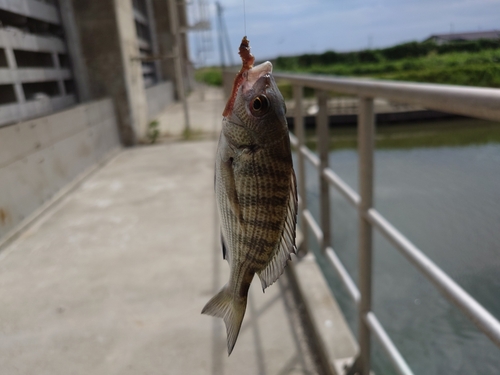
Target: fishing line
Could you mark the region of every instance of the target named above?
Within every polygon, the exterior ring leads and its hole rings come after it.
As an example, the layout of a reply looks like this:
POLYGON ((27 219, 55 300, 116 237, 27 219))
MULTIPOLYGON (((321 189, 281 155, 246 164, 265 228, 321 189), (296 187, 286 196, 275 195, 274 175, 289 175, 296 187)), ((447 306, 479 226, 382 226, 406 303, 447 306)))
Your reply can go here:
POLYGON ((247 36, 246 25, 246 11, 245 0, 243 0, 243 4, 244 16, 244 35, 247 36))

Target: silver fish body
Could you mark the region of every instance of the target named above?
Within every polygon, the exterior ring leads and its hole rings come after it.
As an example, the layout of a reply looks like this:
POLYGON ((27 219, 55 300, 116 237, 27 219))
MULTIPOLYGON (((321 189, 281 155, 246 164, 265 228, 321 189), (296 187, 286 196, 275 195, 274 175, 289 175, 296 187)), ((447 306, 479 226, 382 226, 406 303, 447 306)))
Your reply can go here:
POLYGON ((249 70, 244 83, 239 87, 231 113, 223 119, 223 126, 217 150, 215 172, 215 193, 221 227, 224 258, 229 262, 230 274, 228 283, 205 306, 202 313, 223 318, 226 323, 228 354, 233 350, 245 312, 248 290, 255 274, 259 275, 263 289, 275 282, 283 272, 291 253, 295 252, 295 233, 297 209, 297 195, 295 175, 293 169, 289 137, 285 114, 286 110, 283 98, 271 74, 272 64, 267 62, 249 70))

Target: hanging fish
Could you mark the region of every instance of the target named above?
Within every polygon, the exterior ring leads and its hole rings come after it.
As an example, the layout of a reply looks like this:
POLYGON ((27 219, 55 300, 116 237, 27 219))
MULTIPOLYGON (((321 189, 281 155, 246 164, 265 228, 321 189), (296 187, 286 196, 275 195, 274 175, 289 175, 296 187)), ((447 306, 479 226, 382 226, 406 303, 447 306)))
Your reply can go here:
POLYGON ((284 100, 271 74, 273 65, 267 61, 253 68, 254 58, 250 52, 249 41, 244 36, 239 49, 243 66, 234 81, 232 92, 223 113, 223 122, 216 156, 215 175, 215 193, 221 228, 223 255, 230 265, 229 282, 203 307, 202 314, 223 318, 226 326, 228 354, 232 352, 239 333, 246 308, 248 290, 255 274, 259 276, 263 289, 274 283, 282 273, 291 253, 296 253, 295 238, 296 232, 297 198, 296 178, 293 168, 288 130, 285 116, 286 110, 284 100))

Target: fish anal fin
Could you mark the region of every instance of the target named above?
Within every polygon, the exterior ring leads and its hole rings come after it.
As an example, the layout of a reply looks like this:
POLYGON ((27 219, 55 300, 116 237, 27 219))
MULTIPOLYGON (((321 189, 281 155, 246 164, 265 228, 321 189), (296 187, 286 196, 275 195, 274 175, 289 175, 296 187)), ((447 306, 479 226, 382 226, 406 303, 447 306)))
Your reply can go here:
POLYGON ((286 219, 283 228, 280 241, 275 250, 274 255, 267 265, 262 271, 258 272, 258 275, 261 281, 263 290, 274 283, 281 275, 286 267, 287 261, 291 259, 291 254, 296 252, 295 238, 296 236, 296 226, 298 205, 297 188, 295 173, 292 168, 291 173, 291 184, 289 197, 287 205, 286 219))
POLYGON ((246 308, 247 298, 243 297, 234 298, 226 285, 206 304, 202 311, 203 314, 222 318, 225 323, 227 334, 227 341, 228 357, 233 350, 235 344, 241 327, 246 308))

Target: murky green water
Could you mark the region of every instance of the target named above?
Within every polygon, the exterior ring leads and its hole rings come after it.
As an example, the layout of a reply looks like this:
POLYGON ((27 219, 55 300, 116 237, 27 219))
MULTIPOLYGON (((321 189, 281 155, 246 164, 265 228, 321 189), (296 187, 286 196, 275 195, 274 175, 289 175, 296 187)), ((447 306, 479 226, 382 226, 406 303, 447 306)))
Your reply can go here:
MULTIPOLYGON (((471 120, 450 121, 379 128, 375 161, 375 207, 428 256, 500 320, 500 124, 471 120)), ((395 249, 382 236, 375 234, 373 310, 415 373, 428 375, 457 374, 500 374, 500 351, 453 306, 444 300, 432 285, 395 249)), ((355 210, 337 193, 332 190, 333 246, 353 277, 357 282, 357 222, 355 210)), ((353 188, 357 189, 357 157, 354 130, 340 129, 332 132, 332 144, 334 148, 330 154, 330 165, 353 188)), ((327 272, 328 280, 352 328, 356 332, 356 310, 336 274, 327 272)), ((318 175, 312 167, 307 170, 308 204, 314 215, 318 218, 318 175)), ((378 375, 395 373, 385 355, 374 340, 374 369, 378 375)), ((312 238, 310 247, 317 249, 312 238)))

